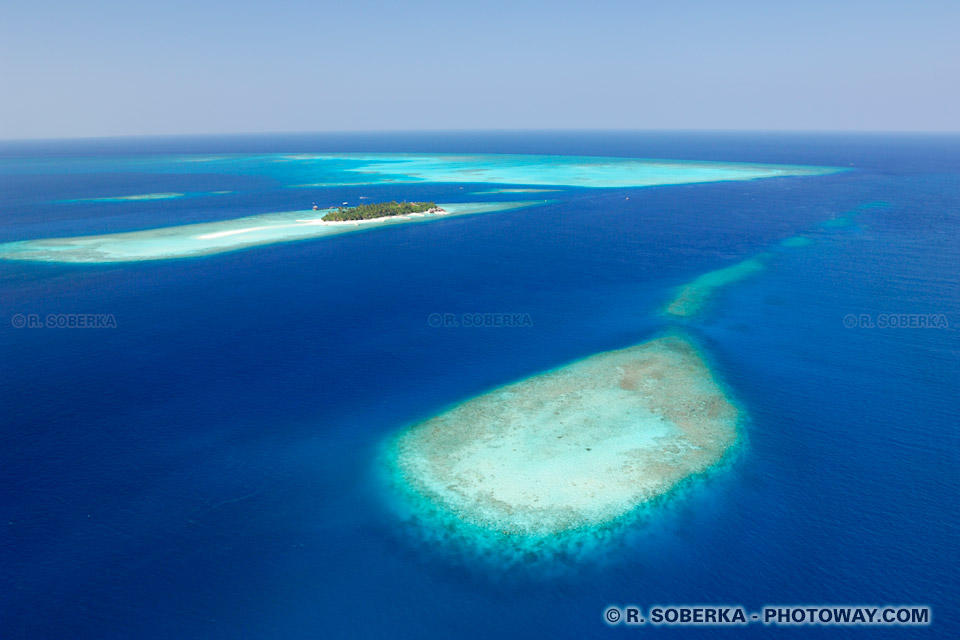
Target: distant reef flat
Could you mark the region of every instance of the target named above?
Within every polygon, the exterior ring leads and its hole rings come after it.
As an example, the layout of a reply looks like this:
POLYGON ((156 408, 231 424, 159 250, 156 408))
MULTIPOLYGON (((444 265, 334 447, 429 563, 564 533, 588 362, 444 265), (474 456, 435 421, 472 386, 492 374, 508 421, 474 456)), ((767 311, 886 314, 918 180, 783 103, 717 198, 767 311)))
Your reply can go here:
MULTIPOLYGON (((807 166, 574 156, 515 155, 385 154, 325 154, 278 157, 274 160, 298 163, 300 173, 309 173, 310 163, 314 163, 318 172, 330 173, 328 167, 336 167, 342 180, 303 183, 292 185, 298 187, 324 187, 367 184, 427 182, 438 183, 480 183, 513 185, 618 188, 739 180, 778 177, 824 175, 845 170, 840 168, 807 166)), ((530 192, 518 187, 498 191, 503 192, 530 192)))
POLYGON ((399 503, 411 519, 487 543, 501 541, 509 545, 542 544, 606 528, 719 463, 738 440, 739 409, 729 400, 695 347, 683 335, 673 334, 626 349, 602 353, 503 387, 467 401, 435 417, 406 429, 387 443, 385 465, 399 503))
POLYGON ((474 195, 499 194, 533 193, 547 193, 560 191, 556 189, 517 188, 503 188, 499 189, 493 189, 473 192, 474 195))
MULTIPOLYGON (((473 191, 496 193, 532 193, 566 187, 587 188, 621 188, 825 175, 851 170, 841 167, 620 157, 506 154, 346 153, 274 154, 249 154, 112 157, 85 157, 72 159, 57 170, 63 173, 79 170, 88 173, 191 175, 201 173, 224 175, 254 175, 268 178, 290 187, 317 188, 426 183, 461 184, 473 191)), ((69 201, 74 202, 124 202, 206 194, 142 193, 133 195, 108 193, 102 196, 69 201)), ((7 167, 0 157, 0 168, 21 175, 44 173, 50 168, 42 159, 25 159, 7 167)))
POLYGON ((84 198, 78 198, 59 200, 57 202, 66 204, 69 203, 131 203, 172 200, 188 197, 192 197, 216 195, 221 195, 233 193, 232 191, 211 191, 213 192, 197 193, 165 192, 127 195, 103 196, 84 198))
POLYGON ((25 240, 0 244, 0 259, 68 263, 109 263, 197 257, 269 244, 329 236, 385 226, 429 221, 450 216, 495 212, 537 205, 541 202, 492 202, 441 204, 437 211, 353 221, 323 221, 323 216, 336 210, 329 209, 262 214, 228 220, 101 235, 25 240))
POLYGON ((86 198, 64 200, 60 202, 130 202, 160 200, 167 200, 185 197, 188 194, 175 192, 166 192, 162 193, 153 193, 118 196, 109 196, 86 198))

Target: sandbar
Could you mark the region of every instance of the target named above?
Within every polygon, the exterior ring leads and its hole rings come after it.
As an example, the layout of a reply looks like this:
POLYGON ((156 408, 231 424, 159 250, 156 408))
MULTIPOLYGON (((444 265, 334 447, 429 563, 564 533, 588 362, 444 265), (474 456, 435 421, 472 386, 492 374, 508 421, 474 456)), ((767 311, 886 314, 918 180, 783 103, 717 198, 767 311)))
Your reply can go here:
POLYGON ((22 240, 0 244, 0 259, 68 263, 110 263, 195 257, 237 250, 255 246, 329 236, 393 225, 423 223, 451 216, 496 212, 537 205, 543 202, 475 202, 442 204, 443 213, 429 213, 340 222, 327 222, 320 219, 333 209, 271 213, 227 220, 100 235, 22 240))

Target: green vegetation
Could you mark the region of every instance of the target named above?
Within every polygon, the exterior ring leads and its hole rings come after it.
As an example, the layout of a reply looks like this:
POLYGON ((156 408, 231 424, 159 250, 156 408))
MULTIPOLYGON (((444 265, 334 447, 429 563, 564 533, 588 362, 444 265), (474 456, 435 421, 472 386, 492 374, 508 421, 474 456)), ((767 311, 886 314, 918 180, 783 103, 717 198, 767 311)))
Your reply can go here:
POLYGON ((439 212, 443 211, 434 202, 392 202, 364 204, 354 207, 340 207, 322 217, 323 221, 341 221, 364 220, 415 213, 431 212, 439 212))

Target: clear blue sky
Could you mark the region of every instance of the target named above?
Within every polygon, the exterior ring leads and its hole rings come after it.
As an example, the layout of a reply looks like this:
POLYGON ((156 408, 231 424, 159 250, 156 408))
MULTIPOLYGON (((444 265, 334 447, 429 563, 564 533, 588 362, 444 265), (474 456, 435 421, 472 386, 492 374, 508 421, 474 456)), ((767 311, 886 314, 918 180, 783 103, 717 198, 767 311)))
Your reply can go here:
POLYGON ((957 0, 903 1, 744 1, 668 0, 648 1, 486 0, 466 2, 355 0, 280 0, 273 2, 189 0, 142 2, 135 0, 34 0, 6 3, 0 24, 0 138, 247 132, 441 129, 738 129, 960 131, 960 4, 957 0))

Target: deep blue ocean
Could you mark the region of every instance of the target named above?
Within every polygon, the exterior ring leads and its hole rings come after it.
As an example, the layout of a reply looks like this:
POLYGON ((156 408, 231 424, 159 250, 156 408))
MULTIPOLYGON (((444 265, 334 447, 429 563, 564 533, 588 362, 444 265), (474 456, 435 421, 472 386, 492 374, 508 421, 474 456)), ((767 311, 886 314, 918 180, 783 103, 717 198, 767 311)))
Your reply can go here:
MULTIPOLYGON (((102 265, 0 262, 0 638, 294 638, 701 637, 958 638, 960 578, 960 136, 799 134, 467 133, 240 137, 2 143, 0 157, 8 168, 42 159, 49 171, 0 171, 0 241, 132 230, 303 208, 319 197, 353 200, 359 188, 290 189, 272 173, 178 173, 74 171, 75 159, 172 154, 393 151, 563 154, 825 165, 852 169, 826 176, 627 189, 563 188, 544 206, 262 247, 193 259, 102 265), (377 474, 377 451, 389 434, 487 390, 585 356, 642 342, 678 324, 659 313, 676 288, 703 273, 738 262, 798 233, 814 239, 811 245, 777 252, 765 271, 721 290, 705 314, 679 324, 698 342, 748 418, 741 450, 725 468, 694 484, 588 557, 507 565, 419 540, 388 509, 377 474), (607 627, 602 618, 607 605, 734 604, 752 610, 775 604, 930 605, 933 624, 923 628, 607 627), (10 318, 29 313, 112 313, 115 329, 16 328, 10 318), (529 313, 531 327, 431 327, 431 313, 529 313), (948 328, 846 327, 846 315, 942 314, 948 328), (219 191, 230 195, 147 202, 64 204, 56 200, 130 193, 219 191), (856 210, 847 226, 822 224, 856 210)), ((363 186, 363 193, 385 199, 460 200, 470 184, 363 186)))

